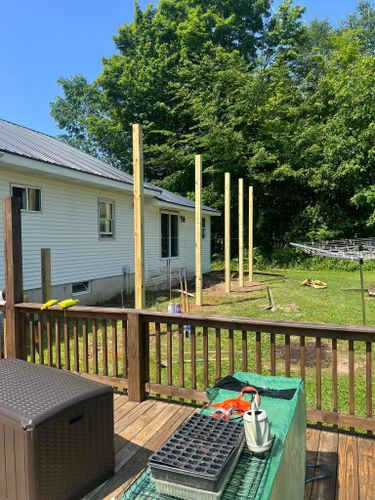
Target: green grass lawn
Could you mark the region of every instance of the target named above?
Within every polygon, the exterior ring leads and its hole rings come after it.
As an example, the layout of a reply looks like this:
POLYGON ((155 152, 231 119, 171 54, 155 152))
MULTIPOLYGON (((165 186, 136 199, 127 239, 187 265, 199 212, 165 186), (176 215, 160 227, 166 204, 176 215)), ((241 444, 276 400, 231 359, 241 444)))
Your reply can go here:
MULTIPOLYGON (((267 304, 267 298, 265 290, 244 294, 221 295, 204 293, 204 306, 198 309, 194 307, 194 299, 190 299, 192 311, 213 315, 223 315, 242 316, 256 318, 308 322, 333 323, 351 325, 362 325, 361 295, 360 291, 342 291, 343 288, 360 288, 359 272, 337 271, 328 270, 320 271, 286 270, 281 272, 286 276, 284 282, 270 284, 275 302, 280 308, 273 312, 264 310, 261 306, 267 304), (300 285, 305 278, 318 279, 327 283, 327 289, 315 289, 300 285), (294 311, 289 309, 289 305, 297 305, 300 310, 294 311)), ((366 304, 367 326, 375 325, 375 298, 368 297, 366 292, 366 304)), ((365 287, 375 283, 375 271, 365 272, 365 287)), ((160 307, 166 311, 167 302, 160 307)), ((179 302, 178 298, 172 302, 179 302)), ((265 275, 258 277, 264 279, 265 275)))

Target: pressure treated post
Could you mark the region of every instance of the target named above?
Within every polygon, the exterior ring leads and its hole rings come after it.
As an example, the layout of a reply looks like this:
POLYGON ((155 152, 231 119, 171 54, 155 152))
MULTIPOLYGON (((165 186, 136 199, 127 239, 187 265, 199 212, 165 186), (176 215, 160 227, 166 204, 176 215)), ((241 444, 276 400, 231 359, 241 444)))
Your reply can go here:
POLYGON ((24 351, 22 343, 22 337, 21 326, 15 304, 23 302, 23 285, 22 262, 21 216, 21 204, 19 199, 9 196, 3 199, 4 231, 4 260, 5 276, 6 298, 6 321, 5 344, 5 356, 11 358, 22 358, 24 351))
POLYGON ((41 272, 42 294, 42 302, 44 303, 51 299, 52 297, 51 271, 51 252, 50 248, 42 248, 41 251, 41 272))
POLYGON ((248 228, 248 262, 249 280, 250 284, 253 280, 253 187, 249 185, 249 219, 248 223, 249 227, 248 228))
POLYGON ((142 319, 138 312, 132 312, 127 314, 128 326, 128 397, 130 401, 140 402, 145 399, 146 367, 147 361, 148 363, 146 345, 147 339, 145 338, 142 319))
POLYGON ((144 272, 144 197, 143 193, 144 189, 144 170, 143 149, 142 128, 140 124, 133 124, 133 171, 134 193, 134 241, 135 263, 135 309, 143 309, 145 305, 144 272))
POLYGON ((202 203, 201 199, 202 179, 202 160, 201 155, 196 155, 195 158, 195 260, 196 294, 196 306, 202 306, 202 203))
POLYGON ((243 200, 244 196, 243 185, 243 179, 239 179, 238 186, 238 224, 239 246, 239 286, 240 288, 244 287, 244 230, 243 226, 244 218, 244 211, 243 200))
POLYGON ((231 272, 230 268, 231 260, 231 253, 230 228, 230 174, 231 173, 227 172, 225 174, 225 217, 224 221, 225 225, 225 291, 230 293, 231 289, 231 272))

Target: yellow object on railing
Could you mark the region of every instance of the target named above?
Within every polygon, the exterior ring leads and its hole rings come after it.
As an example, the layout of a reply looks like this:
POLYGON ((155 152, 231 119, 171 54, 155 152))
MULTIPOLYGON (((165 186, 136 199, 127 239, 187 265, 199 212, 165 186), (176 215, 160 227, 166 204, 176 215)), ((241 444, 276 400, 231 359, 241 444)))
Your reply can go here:
POLYGON ((45 310, 54 305, 57 303, 57 300, 53 299, 51 300, 50 300, 46 302, 42 305, 40 309, 43 310, 45 310))
POLYGON ((62 301, 58 304, 61 308, 66 309, 67 309, 77 304, 80 301, 77 299, 67 299, 62 301))

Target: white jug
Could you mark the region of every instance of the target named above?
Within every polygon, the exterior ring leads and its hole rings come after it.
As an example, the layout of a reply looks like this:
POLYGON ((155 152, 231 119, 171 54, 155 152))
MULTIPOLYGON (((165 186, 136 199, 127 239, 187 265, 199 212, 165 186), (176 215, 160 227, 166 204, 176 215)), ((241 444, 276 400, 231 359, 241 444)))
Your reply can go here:
POLYGON ((259 409, 254 399, 252 403, 251 410, 245 413, 243 419, 246 439, 249 450, 255 453, 262 453, 270 449, 274 438, 271 436, 270 427, 267 414, 264 410, 259 409))

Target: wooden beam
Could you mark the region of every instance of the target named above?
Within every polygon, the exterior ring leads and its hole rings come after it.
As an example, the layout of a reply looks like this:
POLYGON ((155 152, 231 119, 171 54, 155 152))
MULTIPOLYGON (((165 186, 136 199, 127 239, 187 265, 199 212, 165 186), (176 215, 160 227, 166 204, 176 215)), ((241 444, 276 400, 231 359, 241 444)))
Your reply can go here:
POLYGON ((349 427, 353 427, 357 429, 361 429, 366 430, 375 431, 375 419, 367 417, 337 413, 333 412, 325 411, 314 409, 307 409, 307 417, 309 421, 317 422, 321 422, 335 425, 349 427))
POLYGON ((146 374, 147 350, 145 347, 146 340, 142 326, 142 320, 140 315, 137 311, 132 313, 128 314, 128 392, 129 400, 139 402, 143 401, 145 398, 145 392, 146 374))
POLYGON ((133 124, 133 171, 134 193, 134 242, 135 264, 135 309, 141 309, 145 307, 144 269, 144 170, 142 128, 140 124, 133 124))
POLYGON ((249 282, 253 282, 253 186, 249 186, 249 209, 248 232, 248 266, 249 278, 249 282))
POLYGON ((41 248, 41 272, 42 294, 42 302, 44 303, 51 299, 52 297, 51 271, 51 252, 50 248, 41 248))
POLYGON ((74 371, 71 372, 83 378, 114 387, 115 388, 119 388, 128 389, 128 380, 123 378, 117 377, 107 376, 96 374, 91 374, 83 372, 79 372, 74 371))
POLYGON ((244 229, 243 225, 244 221, 244 207, 243 203, 244 195, 244 188, 243 179, 241 178, 238 182, 238 225, 239 247, 239 287, 242 288, 244 287, 244 229))
POLYGON ((4 256, 6 299, 6 323, 5 346, 5 356, 11 358, 22 358, 24 354, 24 349, 22 343, 22 335, 18 312, 14 305, 23 302, 23 283, 22 260, 21 216, 21 203, 19 199, 9 196, 3 199, 4 231, 4 256))
POLYGON ((202 306, 202 198, 201 194, 202 186, 202 160, 201 155, 196 155, 195 158, 195 270, 196 292, 196 306, 202 306))
POLYGON ((207 402, 208 400, 207 394, 205 392, 196 390, 173 386, 164 385, 160 384, 146 383, 145 386, 145 391, 149 393, 153 393, 162 395, 166 395, 185 399, 192 400, 207 402))
POLYGON ((224 232, 225 234, 225 289, 226 293, 231 291, 231 268, 230 270, 231 262, 231 251, 230 228, 230 209, 231 211, 230 202, 230 173, 226 171, 225 176, 225 216, 224 220, 225 228, 224 232))

